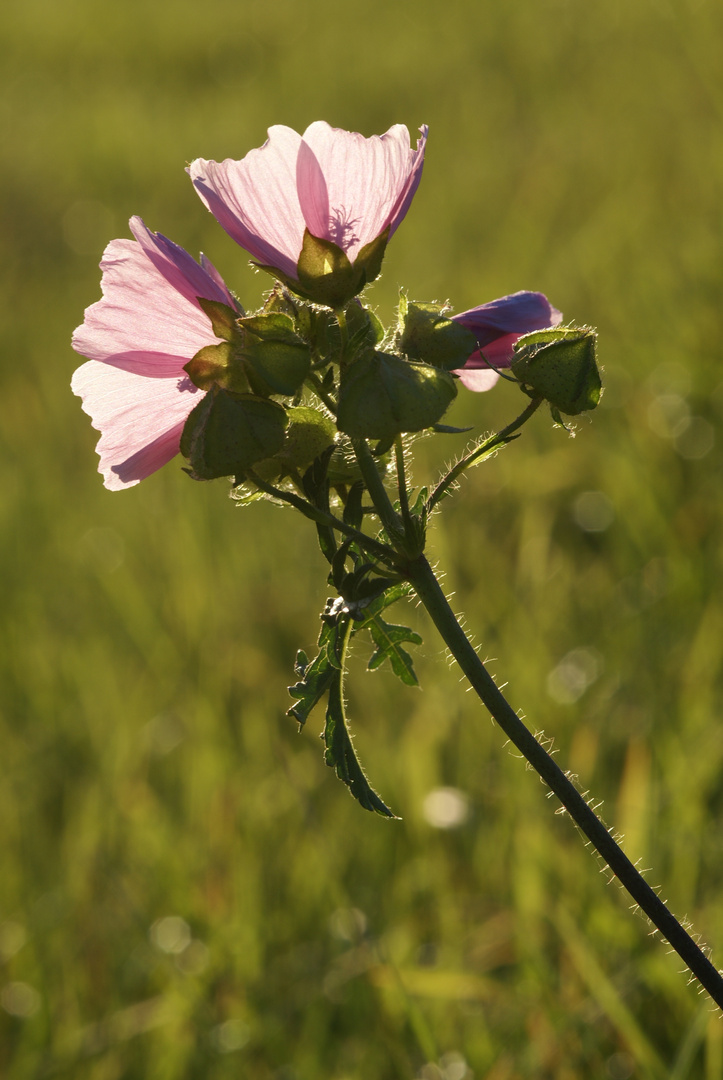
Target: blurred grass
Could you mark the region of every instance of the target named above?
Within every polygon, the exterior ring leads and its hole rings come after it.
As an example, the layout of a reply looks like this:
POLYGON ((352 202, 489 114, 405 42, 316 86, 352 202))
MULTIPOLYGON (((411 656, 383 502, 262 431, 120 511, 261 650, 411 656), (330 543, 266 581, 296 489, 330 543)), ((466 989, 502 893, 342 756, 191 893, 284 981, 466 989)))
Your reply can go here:
MULTIPOLYGON (((362 812, 324 766, 314 729, 299 736, 284 714, 295 648, 313 646, 325 593, 323 563, 303 522, 270 507, 233 510, 223 483, 191 485, 175 464, 126 494, 106 493, 95 471, 94 434, 69 391, 71 331, 99 293, 98 257, 133 212, 193 252, 203 248, 251 308, 265 285, 195 199, 182 166, 194 157, 241 157, 276 122, 302 128, 317 118, 370 134, 397 122, 432 128, 424 180, 372 296, 388 319, 400 283, 417 299, 450 298, 458 310, 519 288, 543 289, 570 319, 599 325, 608 390, 600 410, 572 441, 539 417, 516 445, 477 471, 439 521, 430 543, 482 652, 534 727, 554 737, 562 764, 575 770, 678 915, 689 917, 723 964, 723 743, 719 731, 723 650, 721 358, 722 10, 711 0, 562 0, 381 4, 346 9, 327 0, 190 4, 27 0, 2 14, 2 399, 0 499, 3 588, 0 817, 4 834, 0 882, 0 1077, 100 1080, 248 1077, 270 1080, 599 1078, 723 1077, 722 1025, 597 865, 459 682, 421 614, 420 693, 405 691, 356 657, 350 697, 359 750, 377 787, 404 820, 388 824, 362 812), (467 797, 470 817, 454 830, 432 828, 424 813, 425 796, 443 786, 467 797)), ((505 385, 488 395, 459 397, 453 417, 482 429, 506 423, 520 403, 505 385)), ((431 478, 456 443, 422 442, 416 479, 431 478)))

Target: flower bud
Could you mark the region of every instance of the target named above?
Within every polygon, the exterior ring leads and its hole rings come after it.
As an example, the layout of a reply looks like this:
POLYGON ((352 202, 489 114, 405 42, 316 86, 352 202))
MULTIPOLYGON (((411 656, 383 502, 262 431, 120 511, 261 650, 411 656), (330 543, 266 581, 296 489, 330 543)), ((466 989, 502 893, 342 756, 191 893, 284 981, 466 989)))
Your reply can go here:
POLYGON ((181 436, 180 450, 190 463, 190 473, 194 479, 205 480, 228 476, 241 476, 258 461, 271 457, 281 449, 288 420, 287 413, 281 405, 264 398, 248 394, 238 395, 213 387, 190 413, 181 436))
POLYGON ((273 394, 293 396, 301 386, 310 370, 311 358, 308 346, 294 331, 292 319, 288 315, 278 312, 269 312, 247 317, 235 318, 231 326, 214 323, 214 315, 207 311, 212 320, 214 332, 227 338, 219 344, 202 348, 184 368, 193 383, 201 389, 207 390, 213 385, 237 394, 252 393, 265 398, 273 394))
POLYGON ((555 328, 534 332, 521 337, 515 345, 516 358, 511 363, 511 370, 520 382, 524 391, 531 397, 547 399, 554 412, 575 415, 595 408, 600 400, 602 385, 596 361, 596 332, 590 328, 555 328))
POLYGON ((471 330, 447 317, 444 313, 446 305, 431 303, 417 303, 409 301, 402 293, 398 310, 398 326, 396 343, 399 350, 413 360, 418 360, 449 371, 461 368, 477 347, 477 339, 471 330))
POLYGON ((392 439, 399 433, 420 431, 435 424, 444 413, 456 394, 456 386, 452 377, 444 371, 434 366, 404 359, 395 355, 370 349, 342 369, 337 423, 339 428, 354 438, 371 438, 386 441, 392 439))

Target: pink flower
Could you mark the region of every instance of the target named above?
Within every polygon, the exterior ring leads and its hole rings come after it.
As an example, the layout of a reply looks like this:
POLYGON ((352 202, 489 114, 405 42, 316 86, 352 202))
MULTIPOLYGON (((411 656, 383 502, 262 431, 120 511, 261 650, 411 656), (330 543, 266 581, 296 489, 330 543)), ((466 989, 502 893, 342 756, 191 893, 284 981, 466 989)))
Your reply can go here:
POLYGON ((473 391, 486 391, 496 384, 500 376, 492 368, 508 368, 513 357, 513 345, 523 334, 559 325, 562 321, 562 313, 550 305, 544 294, 538 292, 520 291, 456 315, 451 318, 473 332, 477 338, 479 348, 472 353, 463 367, 455 371, 466 388, 473 391))
POLYGON ((406 215, 421 178, 427 129, 424 125, 415 151, 411 149, 409 133, 405 125, 394 125, 385 135, 368 138, 318 122, 312 123, 302 136, 289 127, 271 126, 266 143, 239 161, 228 159, 220 163, 196 159, 187 170, 199 195, 228 234, 262 266, 273 268, 295 281, 305 230, 342 248, 353 265, 360 250, 389 228, 391 236, 406 215))
POLYGON ((139 217, 133 217, 129 223, 136 240, 120 239, 110 242, 101 261, 103 298, 86 310, 83 324, 74 331, 72 347, 90 360, 75 371, 71 385, 101 436, 97 446, 105 486, 113 491, 135 485, 172 459, 179 451, 181 434, 188 415, 203 395, 188 379, 183 367, 202 347, 219 343, 196 297, 239 308, 213 265, 202 255, 200 266, 187 252, 163 236, 149 231, 139 217))

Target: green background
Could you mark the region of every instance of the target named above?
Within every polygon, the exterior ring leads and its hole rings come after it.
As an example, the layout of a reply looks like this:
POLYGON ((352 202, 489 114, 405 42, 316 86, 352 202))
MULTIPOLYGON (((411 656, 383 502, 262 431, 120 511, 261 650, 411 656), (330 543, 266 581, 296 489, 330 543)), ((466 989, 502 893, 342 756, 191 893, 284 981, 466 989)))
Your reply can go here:
MULTIPOLYGON (((426 638, 416 660, 423 691, 404 690, 386 671, 365 675, 366 651, 356 648, 349 695, 357 748, 375 785, 403 820, 391 823, 361 811, 323 763, 316 714, 302 735, 285 715, 296 647, 313 648, 328 586, 311 527, 297 515, 265 505, 235 510, 223 481, 194 485, 175 462, 128 493, 107 493, 96 471, 95 434, 70 391, 70 333, 99 293, 98 258, 133 213, 195 254, 203 248, 250 309, 267 285, 200 204, 183 169, 192 158, 243 157, 275 122, 302 129, 316 119, 372 135, 397 122, 431 125, 424 180, 369 298, 388 320, 401 284, 415 300, 450 299, 457 311, 517 289, 542 289, 570 320, 598 325, 607 394, 573 440, 538 413, 519 442, 472 473, 432 530, 431 550, 483 656, 535 730, 545 732, 649 879, 723 960, 722 499, 721 247, 723 10, 712 0, 557 0, 330 3, 162 0, 28 0, 10 5, 0 21, 2 278, 0 745, 0 1076, 18 1078, 331 1080, 723 1077, 723 1024, 605 873, 459 680, 423 613, 400 606, 426 638), (426 798, 441 787, 466 819, 443 830, 426 798)), ((520 392, 505 384, 485 396, 461 392, 449 420, 494 430, 517 414, 520 392)), ((441 436, 420 443, 415 479, 431 481, 465 437, 441 436)))

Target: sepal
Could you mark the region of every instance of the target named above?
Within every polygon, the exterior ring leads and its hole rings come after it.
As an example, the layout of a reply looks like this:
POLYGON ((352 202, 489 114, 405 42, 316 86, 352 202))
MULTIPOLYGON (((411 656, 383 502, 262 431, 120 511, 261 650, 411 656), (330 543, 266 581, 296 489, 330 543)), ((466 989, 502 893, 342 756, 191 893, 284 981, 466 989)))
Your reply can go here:
POLYGON ((302 247, 297 264, 297 281, 271 267, 259 267, 273 273, 292 290, 304 298, 339 311, 369 283, 374 280, 380 273, 389 234, 389 228, 385 229, 377 238, 360 249, 353 265, 341 247, 332 241, 313 235, 307 228, 304 232, 302 247))
POLYGON ((205 391, 214 386, 238 394, 251 393, 263 397, 274 395, 293 396, 298 392, 310 371, 311 355, 308 344, 295 333, 293 320, 288 314, 277 311, 268 311, 255 315, 229 318, 234 313, 223 304, 204 301, 218 337, 228 335, 228 339, 201 349, 184 367, 194 385, 205 391))
POLYGON ((216 336, 230 342, 233 338, 236 322, 240 313, 222 302, 210 300, 197 296, 197 301, 204 312, 210 319, 213 331, 216 336))
POLYGON ((230 342, 223 341, 215 345, 206 346, 199 350, 184 368, 192 383, 201 390, 208 391, 214 386, 237 393, 248 393, 250 388, 241 365, 234 362, 234 348, 230 342))

